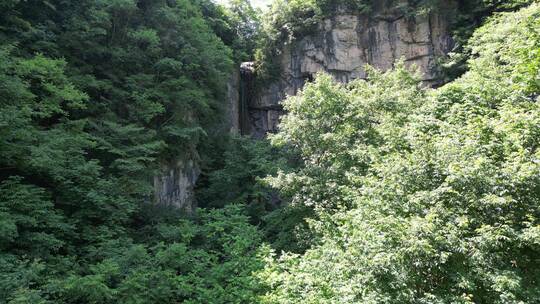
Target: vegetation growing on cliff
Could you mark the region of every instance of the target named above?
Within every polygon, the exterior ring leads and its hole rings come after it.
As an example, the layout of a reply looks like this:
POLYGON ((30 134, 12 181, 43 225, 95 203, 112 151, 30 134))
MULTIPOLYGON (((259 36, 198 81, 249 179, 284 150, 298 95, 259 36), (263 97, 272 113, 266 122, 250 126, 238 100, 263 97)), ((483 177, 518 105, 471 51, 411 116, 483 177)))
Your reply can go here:
POLYGON ((164 217, 146 217, 151 198, 151 179, 160 163, 185 157, 208 160, 209 151, 205 150, 212 142, 212 151, 219 148, 216 138, 224 137, 222 126, 227 78, 231 72, 234 60, 244 60, 250 51, 241 30, 243 20, 236 13, 205 0, 143 0, 26 1, 10 0, 0 2, 0 212, 0 303, 131 303, 215 299, 228 303, 227 297, 238 296, 232 289, 247 290, 246 282, 235 267, 247 272, 255 266, 247 260, 254 257, 258 234, 238 207, 196 216, 193 225, 177 216, 171 222, 168 235, 179 232, 184 234, 164 238, 159 224, 164 217), (240 275, 238 280, 220 282, 220 278, 233 276, 240 275))
POLYGON ((445 61, 445 66, 446 81, 450 81, 461 75, 466 69, 466 61, 469 54, 463 47, 471 36, 473 31, 483 23, 487 17, 496 12, 515 10, 535 2, 532 0, 482 0, 462 1, 422 0, 409 1, 405 3, 393 0, 342 0, 338 1, 320 0, 301 1, 293 0, 276 0, 270 9, 262 18, 260 41, 256 54, 258 78, 262 83, 277 79, 280 73, 279 59, 284 45, 291 44, 316 31, 322 20, 326 18, 330 18, 339 11, 344 11, 356 14, 368 14, 374 6, 386 6, 410 18, 436 12, 454 16, 450 22, 452 28, 455 47, 452 59, 445 61))
POLYGON ((283 46, 315 31, 323 18, 330 16, 340 7, 359 12, 367 12, 370 8, 370 0, 342 0, 338 1, 320 0, 311 0, 307 1, 295 0, 277 0, 272 2, 271 9, 262 16, 261 34, 258 48, 256 52, 257 70, 258 78, 263 84, 267 81, 276 79, 280 74, 279 59, 283 46))
MULTIPOLYGON (((228 9, 204 0, 25 1, 10 0, 0 2, 0 281, 0 303, 496 303, 537 303, 540 295, 540 5, 527 0, 503 1, 463 1, 477 7, 459 18, 467 33, 486 17, 490 20, 465 42, 466 74, 436 90, 423 87, 415 74, 398 62, 395 70, 382 73, 371 68, 368 79, 343 85, 322 74, 299 95, 284 102, 288 112, 271 142, 228 137, 222 123, 225 82, 235 62, 253 58, 253 37, 288 39, 335 9, 337 1, 275 1, 275 20, 265 19, 262 34, 257 27, 258 14, 246 1, 235 0, 228 9), (150 204, 150 179, 160 162, 189 155, 200 160, 205 174, 198 190, 200 208, 192 214, 150 204), (529 6, 516 12, 491 15, 494 10, 512 10, 529 6)), ((342 1, 351 10, 369 10, 368 1, 342 1)), ((438 1, 418 1, 417 6, 436 10, 438 1)))
POLYGON ((270 287, 262 302, 269 303, 535 303, 540 297, 540 98, 540 5, 536 4, 519 12, 499 15, 475 33, 469 45, 475 58, 469 62, 470 71, 455 81, 437 90, 424 89, 417 78, 398 64, 395 71, 383 73, 371 71, 367 81, 356 81, 348 85, 337 84, 329 76, 320 75, 315 83, 307 85, 301 95, 290 98, 284 103, 288 113, 282 121, 280 133, 273 137, 273 142, 297 150, 305 163, 302 169, 272 178, 272 183, 291 195, 291 204, 309 205, 317 214, 311 225, 322 237, 302 255, 288 254, 270 259, 262 277, 270 287))

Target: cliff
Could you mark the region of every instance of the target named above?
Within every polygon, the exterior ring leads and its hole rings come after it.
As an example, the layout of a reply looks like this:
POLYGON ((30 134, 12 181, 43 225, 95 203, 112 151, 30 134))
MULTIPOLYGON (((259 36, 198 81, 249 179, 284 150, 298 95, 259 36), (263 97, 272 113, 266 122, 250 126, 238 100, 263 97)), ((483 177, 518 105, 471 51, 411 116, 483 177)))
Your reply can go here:
MULTIPOLYGON (((440 83, 440 76, 436 65, 438 58, 446 56, 453 46, 448 24, 448 18, 440 13, 432 13, 428 15, 409 15, 401 8, 409 2, 402 0, 397 3, 388 1, 377 1, 369 14, 338 11, 333 17, 322 20, 314 34, 302 37, 289 44, 284 44, 279 58, 281 74, 278 79, 259 88, 255 89, 256 76, 254 63, 244 62, 237 71, 233 72, 227 82, 227 109, 226 113, 227 127, 232 133, 239 133, 260 138, 277 131, 280 117, 284 113, 280 103, 289 95, 295 95, 308 82, 312 80, 317 72, 324 71, 334 76, 336 80, 345 83, 355 79, 366 77, 365 67, 367 64, 382 70, 389 70, 397 60, 403 58, 408 65, 415 65, 422 74, 422 79, 426 85, 434 86, 440 83)), ((199 174, 197 162, 188 160, 164 166, 159 174, 154 178, 155 201, 160 204, 176 206, 188 211, 193 210, 195 202, 194 190, 199 174)))
MULTIPOLYGON (((268 133, 277 131, 279 119, 283 112, 280 102, 288 95, 294 95, 303 87, 306 82, 311 81, 317 72, 324 71, 334 76, 336 80, 346 83, 354 79, 366 77, 365 68, 366 64, 382 70, 389 70, 398 59, 403 58, 407 64, 418 66, 426 85, 437 85, 440 79, 436 63, 439 58, 445 56, 451 49, 453 45, 446 16, 437 13, 421 16, 410 16, 401 8, 409 1, 401 1, 397 5, 388 1, 377 1, 369 14, 353 13, 344 11, 336 13, 334 17, 324 19, 319 25, 316 33, 298 39, 292 43, 284 46, 279 59, 281 71, 279 79, 265 86, 257 92, 244 92, 248 114, 243 133, 252 135, 257 138, 262 138, 268 133)), ((244 68, 242 75, 249 74, 244 68)))

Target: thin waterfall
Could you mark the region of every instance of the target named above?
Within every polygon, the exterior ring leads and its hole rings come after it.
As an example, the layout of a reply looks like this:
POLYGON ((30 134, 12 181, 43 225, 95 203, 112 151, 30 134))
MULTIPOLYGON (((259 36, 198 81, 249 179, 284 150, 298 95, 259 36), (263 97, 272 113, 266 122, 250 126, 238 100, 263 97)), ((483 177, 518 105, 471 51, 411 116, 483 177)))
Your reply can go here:
POLYGON ((240 135, 251 135, 251 127, 249 109, 249 105, 254 92, 254 62, 245 62, 241 64, 240 71, 239 99, 239 109, 240 131, 240 135))

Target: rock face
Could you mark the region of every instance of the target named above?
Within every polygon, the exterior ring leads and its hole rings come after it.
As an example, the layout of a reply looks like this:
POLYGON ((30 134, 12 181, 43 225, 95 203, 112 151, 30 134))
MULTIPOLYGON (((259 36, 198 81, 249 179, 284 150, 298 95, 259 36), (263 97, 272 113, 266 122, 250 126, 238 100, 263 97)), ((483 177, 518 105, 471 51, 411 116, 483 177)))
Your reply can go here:
POLYGON ((192 160, 187 161, 179 161, 175 164, 165 164, 158 175, 154 176, 154 199, 155 203, 164 206, 170 206, 178 208, 185 211, 187 213, 192 213, 195 207, 194 192, 195 185, 200 174, 200 170, 196 162, 192 160))
MULTIPOLYGON (((424 82, 428 85, 436 85, 439 80, 436 64, 437 59, 446 55, 453 46, 446 19, 443 15, 433 14, 422 16, 408 16, 397 7, 408 2, 404 0, 397 4, 378 0, 369 14, 357 14, 345 12, 337 13, 334 17, 323 20, 315 34, 304 37, 284 47, 280 60, 282 73, 279 80, 268 85, 248 100, 249 116, 250 124, 247 132, 258 138, 276 131, 279 119, 283 112, 280 102, 288 95, 295 95, 307 82, 312 80, 317 72, 324 71, 334 76, 336 80, 346 83, 354 79, 366 77, 365 65, 368 64, 382 70, 389 70, 397 60, 403 58, 408 65, 416 65, 422 74, 424 82)), ((452 1, 448 1, 450 6, 452 1)))
POLYGON ((241 126, 240 125, 241 118, 240 109, 240 95, 239 95, 241 91, 240 86, 240 71, 237 69, 235 69, 228 79, 227 84, 227 102, 228 100, 227 108, 227 112, 226 123, 228 127, 230 132, 234 134, 239 134, 241 126))
MULTIPOLYGON (((408 0, 379 0, 369 14, 354 13, 342 11, 336 13, 334 17, 323 20, 314 34, 303 37, 288 45, 284 45, 279 59, 282 73, 278 80, 257 91, 254 88, 255 76, 253 63, 243 63, 238 71, 234 72, 227 81, 227 122, 225 127, 232 132, 260 138, 277 131, 279 119, 283 112, 281 102, 288 95, 295 95, 308 82, 314 79, 316 72, 324 71, 334 76, 337 81, 344 82, 366 77, 365 66, 368 64, 382 70, 389 70, 397 60, 402 58, 410 65, 416 65, 422 74, 423 80, 427 85, 435 85, 440 81, 436 66, 437 59, 446 55, 453 47, 446 17, 438 14, 410 17, 398 8, 408 4, 408 0)), ((195 207, 194 188, 201 171, 196 161, 190 160, 164 165, 154 179, 155 202, 162 205, 173 206, 191 213, 195 207)), ((451 6, 453 1, 449 0, 447 5, 451 6)))
MULTIPOLYGON (((192 155, 191 159, 185 160, 181 160, 162 164, 160 170, 154 177, 154 203, 163 206, 174 207, 182 210, 187 213, 192 213, 196 206, 195 192, 194 190, 200 174, 200 170, 197 155, 192 155)), ((229 77, 227 81, 226 109, 223 124, 220 128, 233 134, 239 134, 241 131, 242 111, 241 113, 240 93, 242 92, 240 78, 240 72, 237 68, 229 77)))

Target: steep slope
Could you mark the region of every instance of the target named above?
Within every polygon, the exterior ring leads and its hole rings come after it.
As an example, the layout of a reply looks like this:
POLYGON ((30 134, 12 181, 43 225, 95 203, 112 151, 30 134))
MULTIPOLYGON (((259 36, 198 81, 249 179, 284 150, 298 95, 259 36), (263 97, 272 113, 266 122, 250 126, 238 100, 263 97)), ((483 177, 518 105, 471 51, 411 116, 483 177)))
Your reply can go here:
MULTIPOLYGON (((299 38, 288 44, 284 42, 279 61, 281 73, 276 81, 265 84, 246 98, 249 114, 243 132, 259 138, 276 131, 279 118, 283 113, 281 102, 287 95, 295 95, 307 82, 311 81, 316 73, 322 71, 329 73, 337 80, 344 83, 366 76, 365 65, 368 64, 384 71, 390 69, 398 59, 404 58, 408 65, 416 65, 422 74, 422 80, 429 85, 435 85, 440 82, 436 62, 438 58, 443 57, 451 50, 453 44, 449 29, 449 21, 444 8, 428 14, 415 14, 408 12, 402 7, 412 6, 411 1, 401 1, 397 3, 390 1, 376 1, 369 13, 355 12, 344 9, 338 9, 334 16, 323 19, 312 34, 299 38)), ((448 10, 454 1, 449 1, 448 10)), ((244 74, 250 74, 244 68, 244 74)))

